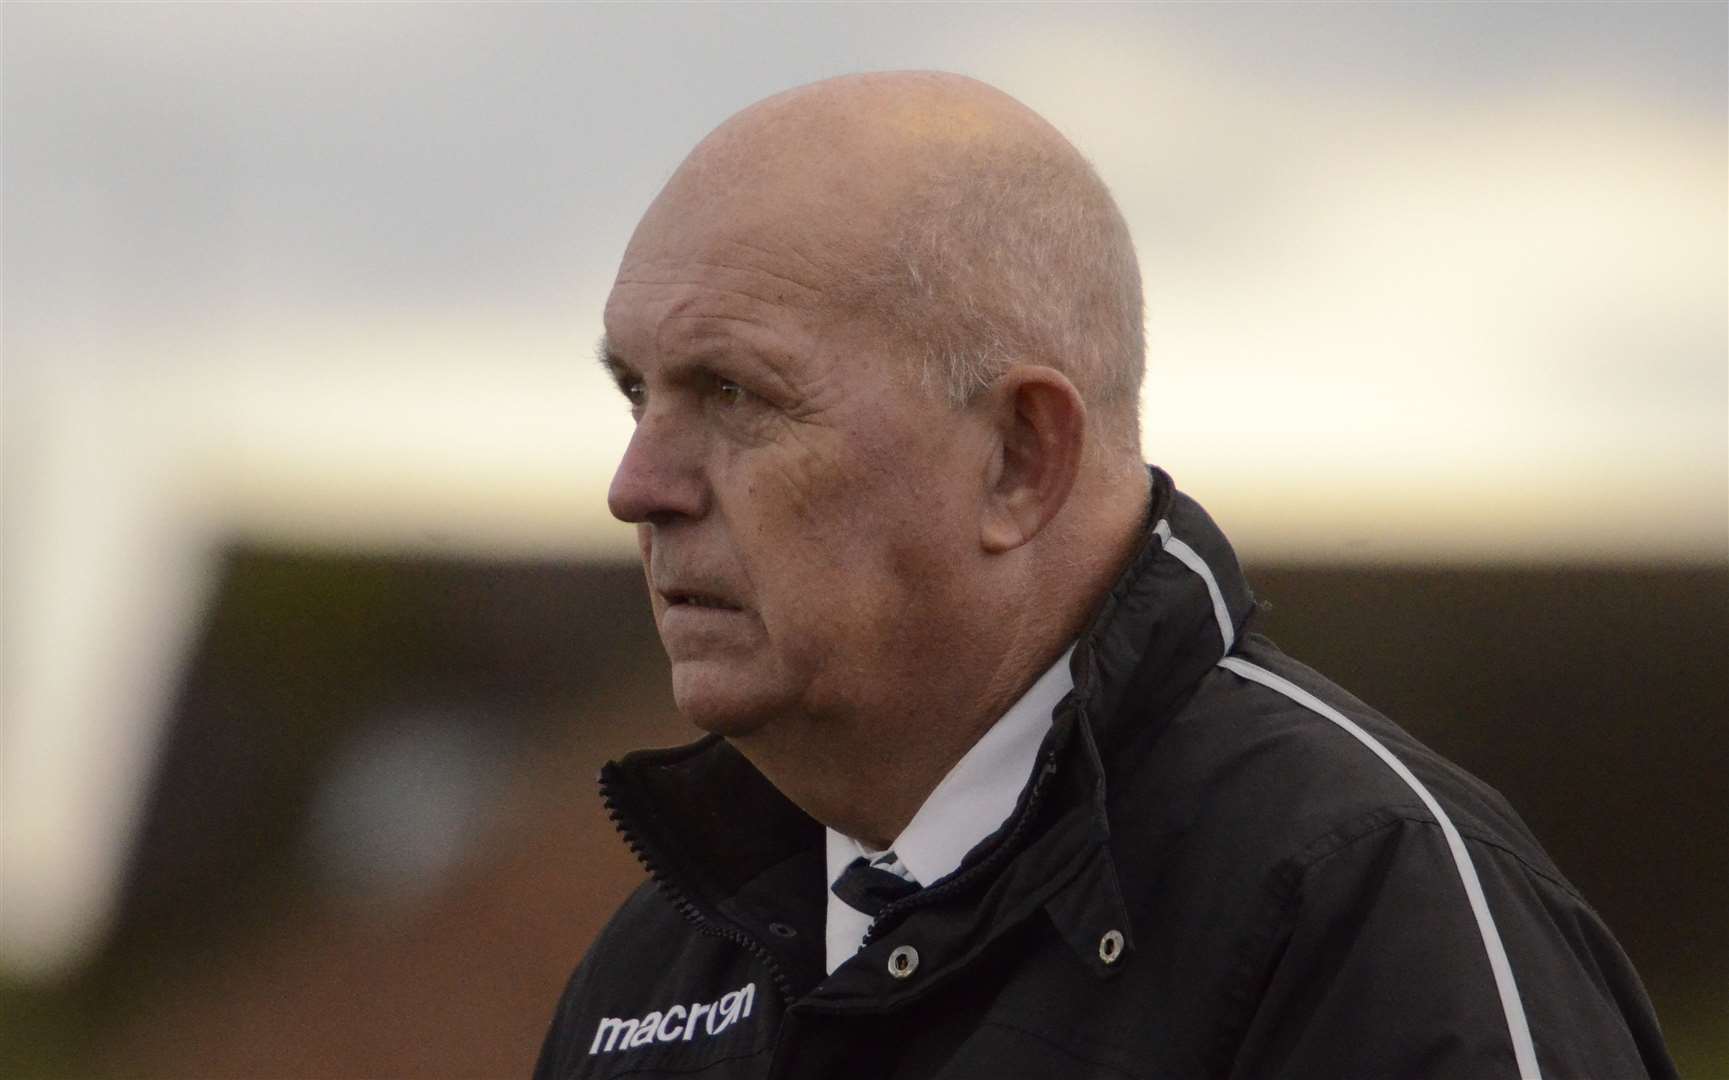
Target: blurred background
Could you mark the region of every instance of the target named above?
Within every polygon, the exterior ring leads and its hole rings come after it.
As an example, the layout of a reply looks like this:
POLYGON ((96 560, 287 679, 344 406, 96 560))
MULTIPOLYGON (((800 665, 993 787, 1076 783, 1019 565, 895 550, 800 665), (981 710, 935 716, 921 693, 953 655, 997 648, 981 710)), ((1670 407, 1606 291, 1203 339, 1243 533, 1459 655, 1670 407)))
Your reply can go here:
POLYGON ((1644 976, 1686 1073, 1729 1077, 1729 266, 1729 10, 1721 4, 1080 5, 8 5, 4 6, 3 820, 0 878, 0 1073, 9 1076, 256 1077, 525 1075, 565 975, 639 871, 608 828, 591 786, 601 760, 635 746, 683 742, 625 527, 606 518, 603 494, 630 420, 589 354, 610 277, 636 218, 691 144, 735 109, 788 86, 855 69, 934 67, 974 74, 1011 92, 1068 132, 1115 190, 1137 238, 1150 305, 1145 447, 1234 537, 1266 611, 1261 629, 1502 789, 1612 926, 1644 976))

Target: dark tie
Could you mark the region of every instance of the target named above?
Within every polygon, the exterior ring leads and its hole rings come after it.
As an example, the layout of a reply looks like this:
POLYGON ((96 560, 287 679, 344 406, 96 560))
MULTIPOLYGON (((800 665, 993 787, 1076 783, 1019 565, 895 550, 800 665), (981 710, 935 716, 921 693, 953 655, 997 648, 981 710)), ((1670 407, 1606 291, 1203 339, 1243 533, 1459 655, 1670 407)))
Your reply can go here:
POLYGON ((835 895, 850 907, 874 919, 889 904, 912 894, 922 887, 917 883, 887 867, 898 867, 898 860, 893 852, 888 852, 871 861, 861 856, 848 865, 831 887, 835 895))

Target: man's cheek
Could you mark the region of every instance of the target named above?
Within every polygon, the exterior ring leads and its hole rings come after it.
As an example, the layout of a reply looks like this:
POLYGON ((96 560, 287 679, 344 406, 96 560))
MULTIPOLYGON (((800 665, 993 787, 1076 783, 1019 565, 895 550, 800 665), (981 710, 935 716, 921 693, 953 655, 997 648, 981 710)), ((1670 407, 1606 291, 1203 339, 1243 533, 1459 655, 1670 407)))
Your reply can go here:
POLYGON ((847 635, 835 616, 837 600, 831 592, 801 587, 805 581, 790 581, 758 612, 762 625, 761 647, 754 658, 774 680, 790 687, 808 686, 845 661, 847 635))
POLYGON ((787 509, 801 521, 821 526, 845 516, 869 500, 885 478, 896 474, 884 467, 888 457, 880 443, 881 431, 856 432, 846 429, 802 425, 792 428, 768 461, 778 490, 785 493, 787 509))

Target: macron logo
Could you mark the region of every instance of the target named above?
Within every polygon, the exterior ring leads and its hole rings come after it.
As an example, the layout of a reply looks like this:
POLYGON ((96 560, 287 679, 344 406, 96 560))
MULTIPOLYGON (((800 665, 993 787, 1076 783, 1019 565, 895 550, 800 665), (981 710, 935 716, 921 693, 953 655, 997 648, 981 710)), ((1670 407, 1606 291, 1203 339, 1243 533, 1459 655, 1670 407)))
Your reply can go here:
POLYGON ((728 992, 712 1003, 676 1004, 664 1010, 652 1011, 639 1018, 603 1018, 599 1023, 589 1051, 589 1055, 644 1046, 657 1042, 690 1041, 698 1032, 713 1037, 739 1020, 749 1017, 754 999, 754 982, 740 989, 728 992))

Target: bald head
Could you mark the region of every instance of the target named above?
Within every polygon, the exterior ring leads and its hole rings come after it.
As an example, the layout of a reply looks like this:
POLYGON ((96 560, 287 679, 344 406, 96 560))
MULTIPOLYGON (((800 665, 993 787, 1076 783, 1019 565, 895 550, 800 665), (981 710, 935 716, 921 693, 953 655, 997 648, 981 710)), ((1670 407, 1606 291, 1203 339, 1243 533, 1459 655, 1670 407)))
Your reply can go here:
POLYGON ((799 282, 820 292, 832 318, 875 322, 898 344, 915 376, 958 408, 1016 363, 1041 363, 1067 375, 1088 407, 1096 443, 1139 467, 1137 410, 1144 355, 1140 274, 1126 225, 1105 187, 1085 159, 1048 123, 1008 95, 975 80, 939 72, 899 72, 848 76, 799 87, 754 104, 723 123, 688 156, 645 216, 625 259, 654 260, 668 244, 766 242, 793 257, 799 282))

